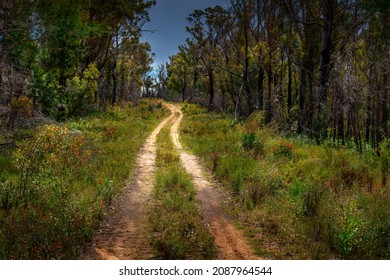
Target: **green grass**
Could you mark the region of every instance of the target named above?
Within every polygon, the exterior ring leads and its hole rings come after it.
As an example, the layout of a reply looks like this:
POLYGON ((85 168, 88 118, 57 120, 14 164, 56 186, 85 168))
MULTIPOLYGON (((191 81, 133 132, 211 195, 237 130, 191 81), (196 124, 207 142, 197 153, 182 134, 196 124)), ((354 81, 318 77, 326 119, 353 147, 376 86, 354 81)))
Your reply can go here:
POLYGON ((182 127, 182 141, 185 146, 204 159, 209 168, 235 197, 235 203, 226 207, 236 218, 237 222, 251 239, 256 252, 267 258, 286 259, 330 259, 334 258, 357 259, 390 259, 390 220, 384 216, 390 214, 390 200, 389 183, 383 187, 383 178, 388 176, 388 171, 381 162, 387 162, 368 149, 362 155, 349 148, 336 146, 332 143, 316 145, 306 138, 300 136, 287 138, 280 135, 274 127, 262 125, 262 113, 253 114, 246 122, 233 125, 230 119, 222 115, 211 113, 197 106, 187 104, 183 106, 185 118, 182 127))
POLYGON ((191 176, 187 174, 181 165, 179 155, 174 149, 169 133, 170 125, 161 130, 157 138, 158 147, 157 152, 157 165, 155 189, 154 195, 156 200, 150 219, 152 244, 157 258, 164 259, 212 259, 216 256, 212 238, 204 227, 196 201, 196 193, 193 185, 191 176))
POLYGON ((158 101, 148 100, 141 100, 137 106, 127 105, 110 109, 105 112, 59 125, 44 126, 38 129, 33 138, 17 144, 18 148, 9 155, 0 155, 0 216, 0 259, 77 259, 81 251, 90 239, 92 233, 99 225, 103 210, 113 196, 121 192, 126 180, 133 175, 136 156, 145 139, 157 124, 167 113, 158 101))

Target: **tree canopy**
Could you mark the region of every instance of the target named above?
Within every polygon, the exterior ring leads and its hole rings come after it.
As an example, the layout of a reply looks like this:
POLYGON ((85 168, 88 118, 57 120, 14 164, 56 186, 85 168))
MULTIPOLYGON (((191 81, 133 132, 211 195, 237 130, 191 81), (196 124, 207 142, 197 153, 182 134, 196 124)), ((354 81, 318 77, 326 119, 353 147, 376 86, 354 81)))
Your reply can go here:
POLYGON ((150 70, 151 56, 151 48, 149 44, 140 41, 143 24, 149 20, 148 9, 156 2, 136 0, 129 1, 119 0, 111 1, 89 0, 78 1, 70 0, 57 0, 53 1, 41 0, 28 1, 24 0, 5 0, 0 2, 0 105, 8 106, 12 99, 24 95, 32 99, 36 107, 40 107, 44 113, 59 119, 88 112, 96 105, 132 100, 138 97, 142 84, 142 75, 150 70))

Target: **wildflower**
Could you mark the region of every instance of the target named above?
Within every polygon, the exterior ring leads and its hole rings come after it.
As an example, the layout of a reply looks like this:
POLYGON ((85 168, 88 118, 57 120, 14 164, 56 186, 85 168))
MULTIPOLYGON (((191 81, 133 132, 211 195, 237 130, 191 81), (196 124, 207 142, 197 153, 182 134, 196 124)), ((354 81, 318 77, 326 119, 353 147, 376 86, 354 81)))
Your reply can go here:
POLYGON ((53 163, 51 164, 55 164, 57 161, 56 155, 55 154, 51 154, 50 159, 50 161, 53 163))

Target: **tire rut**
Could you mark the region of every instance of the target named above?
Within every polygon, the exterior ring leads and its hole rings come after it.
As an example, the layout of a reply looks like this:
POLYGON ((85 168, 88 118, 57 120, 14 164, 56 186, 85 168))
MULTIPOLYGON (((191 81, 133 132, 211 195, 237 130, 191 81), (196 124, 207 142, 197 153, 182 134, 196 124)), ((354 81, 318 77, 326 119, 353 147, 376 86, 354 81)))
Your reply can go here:
POLYGON ((204 222, 213 236, 217 251, 217 259, 242 260, 260 259, 253 252, 240 232, 232 224, 231 219, 223 212, 221 202, 224 198, 217 190, 214 183, 210 182, 211 175, 200 165, 196 156, 186 153, 182 148, 179 138, 179 128, 183 115, 179 106, 165 103, 171 112, 171 115, 162 121, 146 140, 140 152, 136 162, 136 172, 131 183, 126 185, 121 195, 114 199, 112 205, 105 214, 100 228, 93 237, 91 246, 84 252, 82 259, 90 259, 113 260, 150 259, 154 258, 148 239, 147 231, 148 221, 147 217, 151 202, 155 169, 156 151, 156 137, 162 128, 172 121, 171 136, 175 146, 180 154, 182 164, 188 173, 192 175, 198 198, 201 208, 204 222))
POLYGON ((160 123, 146 140, 138 156, 136 163, 136 172, 131 183, 127 184, 124 189, 122 194, 114 200, 110 209, 105 214, 100 228, 96 233, 92 240, 92 245, 87 250, 83 258, 88 259, 114 260, 121 259, 127 260, 134 259, 149 259, 154 257, 148 240, 147 229, 148 222, 147 217, 153 187, 156 153, 156 137, 162 128, 168 124, 174 116, 173 111, 170 116, 166 118, 160 123))
POLYGON ((171 128, 171 136, 176 147, 180 154, 182 163, 187 172, 192 175, 195 187, 197 191, 197 196, 201 206, 204 221, 209 228, 210 233, 214 236, 214 241, 217 248, 217 258, 222 260, 224 259, 233 260, 248 260, 261 259, 255 255, 243 236, 241 232, 236 229, 229 218, 222 209, 221 201, 224 200, 222 196, 217 190, 214 184, 207 179, 213 177, 200 165, 196 156, 186 153, 183 149, 179 139, 179 127, 183 117, 180 107, 176 105, 167 104, 173 114, 179 114, 171 128))

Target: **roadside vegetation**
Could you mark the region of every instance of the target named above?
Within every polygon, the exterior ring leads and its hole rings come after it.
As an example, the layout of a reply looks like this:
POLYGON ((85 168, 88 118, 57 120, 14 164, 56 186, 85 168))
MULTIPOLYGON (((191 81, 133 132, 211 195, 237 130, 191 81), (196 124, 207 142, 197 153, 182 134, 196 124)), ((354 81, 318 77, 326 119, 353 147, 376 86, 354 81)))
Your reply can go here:
POLYGON ((182 107, 185 117, 181 127, 182 143, 203 159, 208 167, 233 195, 235 199, 226 208, 236 219, 238 225, 243 228, 257 253, 265 258, 286 259, 390 259, 390 187, 388 179, 389 173, 389 144, 386 140, 382 142, 382 153, 380 158, 370 147, 365 147, 362 153, 356 152, 354 144, 340 145, 331 141, 318 145, 304 136, 283 136, 271 125, 264 126, 263 114, 259 113, 254 114, 244 122, 233 125, 230 119, 220 114, 210 113, 198 106, 186 104, 182 107))
POLYGON ((162 129, 157 138, 157 150, 155 187, 154 194, 155 200, 150 218, 152 244, 157 258, 166 259, 213 259, 215 256, 215 250, 212 237, 211 237, 203 224, 197 203, 195 190, 192 182, 192 178, 184 169, 181 164, 179 155, 175 150, 170 135, 170 124, 162 129))
POLYGON ((112 197, 120 193, 125 182, 133 173, 136 156, 145 139, 156 125, 167 113, 159 101, 141 100, 137 106, 130 103, 111 108, 104 112, 62 124, 45 125, 37 129, 30 138, 16 142, 15 147, 1 151, 0 156, 0 259, 73 259, 78 258, 80 251, 90 239, 92 231, 98 227, 105 206, 110 203, 112 197))

